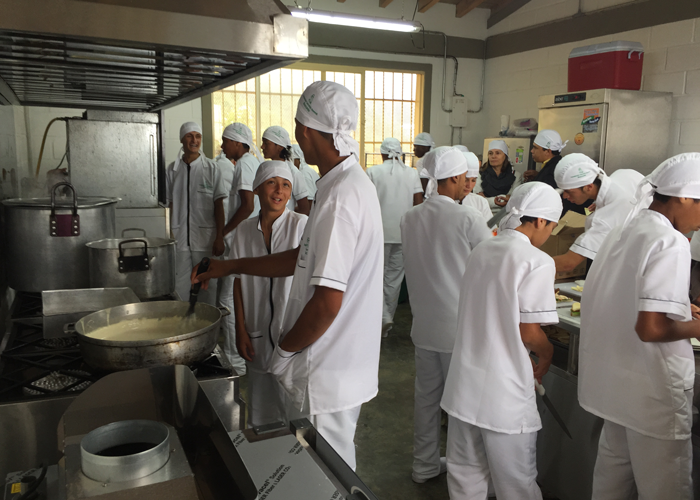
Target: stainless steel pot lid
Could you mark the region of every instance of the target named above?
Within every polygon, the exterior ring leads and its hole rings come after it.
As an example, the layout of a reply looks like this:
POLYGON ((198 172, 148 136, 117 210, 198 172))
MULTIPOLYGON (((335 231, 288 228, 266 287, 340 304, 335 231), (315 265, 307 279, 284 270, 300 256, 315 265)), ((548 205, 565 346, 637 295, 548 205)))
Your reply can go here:
POLYGON ((132 238, 124 238, 118 239, 112 238, 93 241, 85 244, 90 248, 105 250, 119 250, 119 243, 129 240, 139 240, 133 242, 125 243, 123 246, 124 249, 143 249, 143 244, 138 241, 145 241, 147 244, 147 248, 154 248, 163 247, 169 245, 175 245, 175 241, 176 240, 156 237, 136 237, 132 238))
MULTIPOLYGON (((6 206, 26 208, 47 209, 51 209, 51 197, 44 198, 18 198, 3 200, 1 203, 6 206)), ((77 197, 77 208, 94 208, 113 204, 119 202, 121 198, 99 197, 77 197)), ((61 210, 73 208, 73 199, 70 197, 56 199, 56 208, 61 210)))

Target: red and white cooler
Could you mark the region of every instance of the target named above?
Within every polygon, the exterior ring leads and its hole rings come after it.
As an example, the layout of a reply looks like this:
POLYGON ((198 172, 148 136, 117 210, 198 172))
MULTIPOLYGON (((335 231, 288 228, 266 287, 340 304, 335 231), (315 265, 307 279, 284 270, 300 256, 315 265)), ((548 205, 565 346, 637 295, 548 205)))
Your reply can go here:
POLYGON ((635 42, 618 41, 576 48, 571 51, 568 61, 568 92, 574 92, 602 88, 636 90, 640 90, 641 84, 644 49, 641 43, 635 42))

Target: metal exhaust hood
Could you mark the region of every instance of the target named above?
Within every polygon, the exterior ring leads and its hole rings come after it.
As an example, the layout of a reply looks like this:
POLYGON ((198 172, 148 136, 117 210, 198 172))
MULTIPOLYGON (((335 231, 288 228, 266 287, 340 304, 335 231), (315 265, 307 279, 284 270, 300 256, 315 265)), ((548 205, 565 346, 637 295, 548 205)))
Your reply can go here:
POLYGON ((0 20, 0 104, 8 105, 69 107, 131 111, 156 111, 176 105, 305 58, 308 54, 308 26, 306 20, 292 17, 286 7, 277 0, 78 0, 4 0, 0 20))

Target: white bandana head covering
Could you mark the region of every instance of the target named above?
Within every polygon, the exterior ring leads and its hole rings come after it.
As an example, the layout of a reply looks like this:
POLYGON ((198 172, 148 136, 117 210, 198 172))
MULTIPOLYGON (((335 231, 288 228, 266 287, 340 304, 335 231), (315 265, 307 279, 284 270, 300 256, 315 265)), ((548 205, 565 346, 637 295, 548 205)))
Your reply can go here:
POLYGON ((557 193, 555 189, 545 183, 534 181, 519 186, 514 190, 506 206, 506 214, 499 224, 499 231, 507 229, 515 229, 522 224, 521 217, 526 216, 540 218, 557 223, 563 208, 561 196, 557 193))
POLYGON ((404 154, 401 147, 401 144, 398 139, 394 138, 386 138, 382 143, 380 147, 380 153, 388 156, 392 161, 392 168, 390 173, 392 176, 397 162, 403 166, 403 163, 400 157, 404 154))
POLYGON ((293 144, 291 147, 291 158, 292 160, 296 159, 300 159, 301 164, 306 164, 305 157, 303 152, 298 144, 293 144))
MULTIPOLYGON (((478 158, 474 153, 461 151, 462 155, 464 156, 467 161, 467 173, 466 178, 475 178, 479 176, 479 162, 478 158)), ((454 147, 458 150, 460 148, 454 147)))
POLYGON ((353 93, 342 85, 328 81, 317 81, 308 86, 300 97, 297 108, 296 119, 305 126, 318 131, 333 134, 334 144, 340 156, 348 156, 353 153, 359 161, 359 143, 350 135, 356 130, 359 111, 357 100, 353 93))
POLYGON ((433 139, 430 134, 426 132, 422 132, 417 135, 414 139, 413 144, 420 146, 426 146, 431 148, 435 148, 435 143, 433 139))
POLYGON ((429 180, 426 189, 426 196, 430 197, 437 194, 437 181, 460 175, 468 171, 467 160, 462 152, 453 147, 444 146, 433 149, 423 157, 423 173, 427 174, 429 180))
POLYGON ((269 179, 275 177, 283 178, 289 181, 290 185, 293 185, 293 176, 287 163, 288 162, 273 160, 269 160, 261 163, 257 170, 253 184, 253 190, 257 189, 260 185, 269 179))
POLYGON ((625 220, 624 227, 644 208, 650 205, 655 193, 673 197, 700 199, 700 152, 680 154, 666 160, 661 164, 649 175, 640 182, 637 188, 634 207, 625 220))
POLYGON ((534 140, 534 144, 539 146, 546 150, 556 151, 560 151, 564 149, 568 143, 568 141, 562 143, 561 137, 559 133, 553 130, 543 130, 538 132, 538 133, 534 140))
POLYGON ((563 157, 555 167, 554 177, 558 187, 565 190, 579 188, 591 184, 597 179, 601 179, 606 176, 605 172, 599 167, 597 163, 587 156, 580 153, 572 153, 563 157))
POLYGON ((198 123, 194 122, 186 122, 181 125, 180 130, 180 142, 189 132, 196 132, 202 135, 202 128, 198 123))
POLYGON ((288 133, 283 127, 279 126, 271 126, 266 129, 263 134, 262 138, 270 141, 285 148, 291 147, 291 142, 290 137, 288 133))
POLYGON ((499 150, 503 152, 506 156, 507 157, 509 157, 509 153, 507 143, 503 140, 491 140, 488 146, 488 151, 495 150, 499 150))
POLYGON ((258 161, 262 161, 263 157, 253 141, 252 132, 249 127, 242 123, 238 122, 235 122, 225 127, 221 137, 247 145, 250 149, 253 155, 257 157, 258 161))
POLYGON ((462 145, 456 145, 452 147, 454 147, 460 151, 464 153, 466 153, 470 152, 468 148, 466 146, 462 145))

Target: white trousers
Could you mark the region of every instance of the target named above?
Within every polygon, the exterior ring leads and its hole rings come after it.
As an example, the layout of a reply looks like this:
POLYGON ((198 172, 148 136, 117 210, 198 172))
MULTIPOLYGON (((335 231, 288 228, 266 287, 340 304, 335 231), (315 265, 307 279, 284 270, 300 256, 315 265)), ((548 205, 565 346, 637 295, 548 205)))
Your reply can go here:
POLYGON ((449 495, 452 500, 487 500, 490 479, 493 485, 498 500, 542 500, 541 492, 536 482, 536 432, 520 434, 507 434, 483 429, 450 416, 448 429, 447 452, 447 479, 449 495))
POLYGON ((272 374, 258 371, 248 366, 247 373, 248 386, 247 387, 247 394, 248 416, 247 423, 248 427, 254 427, 282 421, 285 422, 284 397, 284 393, 282 388, 272 374))
POLYGON ((236 343, 235 320, 233 286, 234 276, 226 276, 218 279, 217 294, 217 302, 219 307, 225 307, 230 310, 231 314, 222 318, 221 323, 221 329, 223 337, 223 347, 224 353, 231 364, 239 375, 244 375, 246 372, 246 362, 238 353, 236 343))
POLYGON ((618 424, 605 420, 599 443, 598 453, 594 471, 592 500, 625 500, 629 499, 650 500, 689 500, 693 499, 692 476, 692 444, 690 439, 682 440, 662 440, 646 436, 618 424))
MULTIPOLYGON (((176 255, 176 290, 180 297, 184 301, 188 301, 191 285, 191 273, 194 266, 200 263, 204 257, 208 257, 212 258, 211 252, 183 250, 177 250, 176 255)), ((217 280, 210 280, 208 290, 201 290, 199 294, 198 300, 216 307, 217 301, 217 280)))
POLYGON ((415 476, 427 479, 437 476, 440 472, 441 401, 452 354, 427 350, 415 346, 415 366, 416 370, 414 404, 414 433, 413 470, 415 476))
POLYGON ((392 323, 397 306, 402 282, 404 277, 404 268, 402 250, 402 244, 384 244, 384 278, 383 287, 384 293, 383 324, 392 323))
POLYGON ((353 471, 356 469, 356 456, 354 439, 357 423, 360 414, 361 405, 341 412, 312 415, 308 417, 312 424, 316 429, 353 471))

